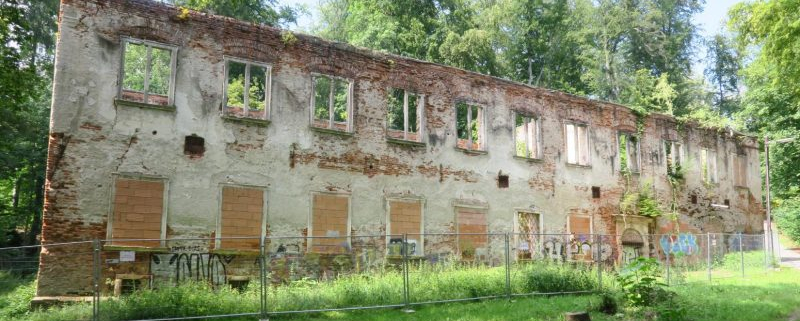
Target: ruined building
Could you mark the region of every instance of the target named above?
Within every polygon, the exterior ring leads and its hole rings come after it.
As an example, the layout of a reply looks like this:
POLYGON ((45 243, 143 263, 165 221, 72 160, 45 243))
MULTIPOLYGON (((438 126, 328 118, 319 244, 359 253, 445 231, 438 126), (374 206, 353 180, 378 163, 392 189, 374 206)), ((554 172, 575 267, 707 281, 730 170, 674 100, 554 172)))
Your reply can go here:
MULTIPOLYGON (((157 253, 181 250, 245 255, 259 248, 259 236, 299 237, 269 242, 268 252, 346 253, 370 236, 378 252, 397 250, 388 243, 404 233, 414 246, 409 255, 416 257, 451 255, 494 257, 491 238, 474 234, 448 238, 419 233, 566 233, 591 243, 590 234, 624 235, 610 240, 602 259, 619 260, 625 252, 620 241, 652 248, 641 235, 662 233, 761 232, 763 220, 757 140, 728 130, 700 128, 661 114, 638 118, 629 108, 427 62, 371 51, 283 30, 180 9, 144 0, 62 0, 53 94, 42 243, 110 239, 103 249, 134 251, 136 261, 157 258, 157 253), (649 218, 620 208, 626 196, 648 186, 666 214, 674 207, 678 215, 649 218), (213 241, 165 242, 165 238, 209 238, 213 241), (340 239, 311 239, 303 236, 326 236, 340 239), (223 237, 251 237, 255 239, 227 239, 223 237)), ((79 254, 47 246, 42 252, 38 296, 90 293, 91 249, 79 254)), ((104 280, 149 274, 146 262, 141 272, 118 267, 102 271, 104 280)), ((516 259, 534 247, 514 237, 512 250, 516 259)), ((104 253, 103 263, 113 264, 114 254, 104 253)), ((653 255, 639 247, 632 255, 653 255)))

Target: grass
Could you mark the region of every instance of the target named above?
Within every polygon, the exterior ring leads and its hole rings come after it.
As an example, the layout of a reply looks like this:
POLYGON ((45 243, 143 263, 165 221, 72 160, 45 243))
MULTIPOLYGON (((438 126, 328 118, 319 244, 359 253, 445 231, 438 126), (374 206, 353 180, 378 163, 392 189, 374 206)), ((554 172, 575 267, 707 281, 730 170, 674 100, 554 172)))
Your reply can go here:
MULTIPOLYGON (((800 306, 800 271, 784 269, 778 272, 750 277, 718 280, 711 283, 697 283, 669 288, 677 292, 676 304, 684 309, 688 320, 707 321, 723 320, 750 321, 761 321, 784 320, 800 306)), ((321 321, 392 320, 407 321, 430 320, 467 321, 488 320, 563 320, 563 313, 573 311, 591 311, 592 320, 622 320, 629 321, 646 319, 647 310, 628 310, 621 316, 611 316, 595 311, 602 301, 599 295, 583 295, 581 296, 559 296, 522 298, 515 301, 503 299, 482 301, 474 303, 457 303, 416 307, 416 313, 407 314, 398 310, 387 310, 348 312, 330 312, 314 315, 303 320, 321 321)))
MULTIPOLYGON (((745 279, 733 278, 687 284, 669 288, 678 293, 674 301, 693 320, 783 320, 800 305, 800 271, 785 269, 774 273, 749 276, 745 279)), ((595 295, 543 296, 521 297, 513 301, 503 298, 466 303, 435 304, 415 306, 417 312, 409 314, 393 309, 272 316, 276 320, 499 320, 561 320, 563 312, 581 310, 597 311, 602 297, 595 295)), ((252 285, 242 293, 229 289, 213 291, 203 284, 188 284, 178 287, 139 292, 135 295, 101 302, 103 320, 116 320, 252 312, 259 311, 258 285, 252 285)), ((386 271, 378 276, 353 275, 326 282, 302 280, 287 286, 271 287, 269 295, 270 311, 402 303, 402 275, 395 271, 386 271)), ((461 298, 505 293, 505 274, 503 269, 478 266, 416 266, 410 274, 413 300, 418 302, 436 299, 461 298)), ((0 274, 0 320, 90 320, 91 304, 77 304, 40 311, 29 311, 27 303, 33 295, 35 286, 33 279, 0 274)), ((519 293, 593 289, 596 285, 593 270, 574 269, 560 265, 516 265, 512 276, 512 291, 519 293)), ((626 309, 623 316, 616 317, 592 311, 592 320, 643 320, 649 312, 645 310, 626 309)), ((721 260, 719 268, 734 264, 721 260)), ((255 318, 224 319, 227 320, 255 320, 255 318)))

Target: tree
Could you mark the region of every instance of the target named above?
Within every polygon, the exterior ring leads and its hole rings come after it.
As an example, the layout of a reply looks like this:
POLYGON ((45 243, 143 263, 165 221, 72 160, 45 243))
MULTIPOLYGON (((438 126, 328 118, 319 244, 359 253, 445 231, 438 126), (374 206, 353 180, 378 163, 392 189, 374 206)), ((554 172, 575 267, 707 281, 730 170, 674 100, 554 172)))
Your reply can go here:
POLYGON ((58 1, 7 0, 0 3, 0 55, 4 58, 0 64, 0 129, 0 172, 0 226, 5 232, 0 239, 0 245, 11 241, 33 244, 41 226, 41 211, 43 200, 44 169, 47 146, 48 121, 50 101, 50 86, 55 28, 58 1))
MULTIPOLYGON (((747 89, 742 99, 742 110, 736 115, 744 122, 748 129, 773 138, 796 137, 800 134, 800 120, 797 116, 800 105, 800 88, 795 84, 800 83, 800 61, 797 57, 800 39, 797 35, 800 30, 800 2, 792 0, 776 0, 768 1, 761 0, 737 4, 729 12, 730 17, 729 26, 736 35, 736 44, 739 50, 753 57, 742 72, 742 78, 747 89)), ((796 170, 800 164, 800 146, 797 142, 789 144, 781 144, 770 150, 771 182, 776 198, 791 198, 800 195, 800 173, 796 170)))
POLYGON ((720 113, 730 118, 739 108, 740 95, 739 72, 741 68, 740 57, 737 50, 733 47, 730 40, 723 35, 717 34, 711 40, 706 43, 708 64, 704 73, 714 87, 714 100, 713 105, 720 113))

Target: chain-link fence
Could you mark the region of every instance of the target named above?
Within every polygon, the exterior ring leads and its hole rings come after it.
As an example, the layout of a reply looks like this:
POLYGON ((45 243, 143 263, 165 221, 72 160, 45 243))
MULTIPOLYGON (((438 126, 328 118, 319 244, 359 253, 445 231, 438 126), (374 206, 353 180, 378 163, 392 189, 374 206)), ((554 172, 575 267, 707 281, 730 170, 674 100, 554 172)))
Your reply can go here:
POLYGON ((393 307, 409 309, 422 304, 532 295, 591 293, 614 285, 616 270, 638 257, 650 257, 660 262, 663 282, 672 285, 759 274, 769 270, 764 235, 721 234, 609 235, 491 233, 427 234, 242 238, 211 238, 102 240, 0 249, 0 277, 33 279, 38 272, 37 296, 86 301, 84 313, 73 318, 88 320, 141 320, 234 317, 265 319, 270 315, 393 307))

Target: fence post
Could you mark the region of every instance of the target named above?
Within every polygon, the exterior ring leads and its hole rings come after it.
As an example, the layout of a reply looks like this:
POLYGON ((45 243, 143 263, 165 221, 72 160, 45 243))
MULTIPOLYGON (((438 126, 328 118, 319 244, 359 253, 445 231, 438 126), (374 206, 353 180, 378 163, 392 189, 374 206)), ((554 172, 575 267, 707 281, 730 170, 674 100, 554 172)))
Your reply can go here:
POLYGON ((510 270, 510 237, 507 232, 505 235, 505 261, 506 295, 509 300, 511 297, 510 270))
POLYGON ((764 257, 765 271, 769 271, 770 264, 769 261, 769 252, 767 248, 767 244, 766 233, 764 233, 762 247, 764 250, 764 257))
POLYGON ((601 267, 602 262, 601 257, 602 243, 602 239, 600 235, 596 233, 595 237, 595 241, 596 255, 595 259, 597 271, 598 283, 598 290, 602 291, 602 265, 601 267))
POLYGON ((268 311, 267 301, 268 291, 268 278, 266 264, 266 237, 262 237, 260 240, 259 250, 260 282, 260 321, 269 320, 268 311))
POLYGON ((670 256, 674 245, 671 237, 668 237, 669 241, 668 244, 669 248, 665 250, 666 262, 666 275, 667 273, 666 280, 667 286, 671 285, 670 284, 671 275, 670 266, 670 256))
POLYGON ((745 278, 745 266, 744 257, 743 240, 743 235, 741 232, 739 233, 738 244, 740 253, 741 269, 741 276, 745 278))
POLYGON ((706 244, 707 258, 706 257, 707 265, 707 273, 708 281, 711 282, 712 280, 712 262, 711 249, 712 251, 711 244, 711 237, 710 233, 707 232, 707 240, 706 244))
POLYGON ((92 319, 94 321, 99 321, 100 307, 100 289, 99 285, 100 279, 100 264, 100 255, 101 243, 99 239, 94 239, 92 244, 93 246, 93 295, 92 302, 93 306, 92 319))
POLYGON ((403 233, 403 243, 401 248, 402 260, 403 287, 404 297, 404 307, 403 312, 410 313, 414 312, 410 307, 409 293, 410 287, 409 270, 408 261, 408 257, 407 234, 403 233))

